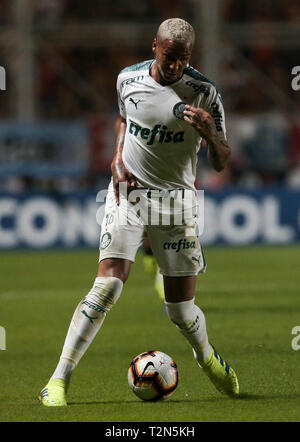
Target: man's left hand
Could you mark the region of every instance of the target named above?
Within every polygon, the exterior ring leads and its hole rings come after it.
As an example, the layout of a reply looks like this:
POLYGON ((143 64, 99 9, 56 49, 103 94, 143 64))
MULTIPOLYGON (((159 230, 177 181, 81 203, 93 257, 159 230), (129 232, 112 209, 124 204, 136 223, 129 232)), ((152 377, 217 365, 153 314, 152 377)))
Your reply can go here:
POLYGON ((186 104, 184 114, 184 120, 193 126, 200 135, 204 139, 209 142, 217 136, 215 124, 213 119, 211 115, 202 108, 196 108, 186 104))

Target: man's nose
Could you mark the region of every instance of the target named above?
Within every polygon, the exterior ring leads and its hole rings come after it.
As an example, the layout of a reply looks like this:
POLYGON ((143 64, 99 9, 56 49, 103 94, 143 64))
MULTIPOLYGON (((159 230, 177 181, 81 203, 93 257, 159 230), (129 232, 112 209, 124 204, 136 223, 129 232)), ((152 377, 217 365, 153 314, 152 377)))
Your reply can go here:
POLYGON ((180 71, 181 67, 182 69, 182 64, 180 60, 174 60, 170 65, 170 69, 172 69, 174 71, 180 71))

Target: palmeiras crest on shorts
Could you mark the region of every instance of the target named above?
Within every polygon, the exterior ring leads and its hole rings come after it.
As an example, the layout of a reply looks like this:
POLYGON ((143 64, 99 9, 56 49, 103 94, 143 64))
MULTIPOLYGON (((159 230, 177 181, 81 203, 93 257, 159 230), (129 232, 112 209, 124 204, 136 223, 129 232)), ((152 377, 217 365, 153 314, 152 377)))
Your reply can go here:
POLYGON ((105 232, 102 236, 101 238, 100 245, 100 249, 103 250, 107 248, 110 244, 112 239, 111 234, 109 232, 105 232))
POLYGON ((184 102, 179 102, 175 104, 173 108, 173 113, 175 117, 181 120, 184 120, 184 113, 183 113, 185 109, 186 103, 184 102))

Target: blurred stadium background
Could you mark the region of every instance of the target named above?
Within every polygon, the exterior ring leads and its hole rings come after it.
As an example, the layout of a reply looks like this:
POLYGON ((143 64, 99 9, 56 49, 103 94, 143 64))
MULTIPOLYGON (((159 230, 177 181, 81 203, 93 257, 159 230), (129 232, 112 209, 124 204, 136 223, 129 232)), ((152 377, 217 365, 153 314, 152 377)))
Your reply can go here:
POLYGON ((48 0, 0 0, 0 64, 6 70, 6 89, 0 91, 0 249, 97 246, 99 239, 99 226, 96 221, 96 212, 99 207, 96 197, 98 191, 106 188, 110 178, 110 167, 114 146, 114 125, 118 114, 115 85, 118 72, 124 67, 152 57, 151 44, 159 23, 166 18, 181 17, 192 23, 196 31, 197 41, 191 64, 216 84, 223 98, 227 120, 228 138, 233 151, 229 167, 221 174, 214 173, 207 163, 205 155, 199 154, 198 188, 204 188, 206 193, 205 230, 202 243, 248 245, 253 243, 290 244, 300 240, 300 111, 300 92, 292 89, 292 67, 299 65, 300 27, 300 3, 296 0, 253 0, 247 3, 236 0, 146 0, 142 1, 48 0))
POLYGON ((299 351, 291 347, 292 331, 299 322, 299 273, 297 269, 300 235, 300 91, 294 90, 292 69, 300 64, 300 0, 113 0, 0 0, 0 66, 6 71, 5 86, 0 75, 0 324, 2 328, 1 377, 0 421, 140 421, 161 422, 299 420, 299 351), (208 166, 205 153, 199 153, 198 188, 205 189, 205 231, 201 238, 208 264, 208 272, 200 279, 196 295, 208 319, 209 335, 237 370, 243 395, 238 402, 219 397, 206 379, 198 378, 199 371, 184 340, 177 337, 178 331, 170 326, 158 296, 154 296, 153 279, 144 270, 142 255, 138 256, 130 281, 96 343, 81 362, 69 394, 70 406, 65 411, 39 408, 35 397, 55 368, 74 307, 86 292, 96 271, 100 227, 95 218, 103 202, 98 193, 108 186, 118 112, 115 86, 118 73, 124 67, 152 57, 151 44, 160 21, 172 17, 183 17, 195 26, 197 41, 191 64, 216 84, 223 97, 228 138, 233 151, 229 167, 218 175, 208 166), (145 406, 133 398, 126 381, 128 364, 136 354, 154 348, 171 354, 180 368, 180 383, 174 400, 145 406))

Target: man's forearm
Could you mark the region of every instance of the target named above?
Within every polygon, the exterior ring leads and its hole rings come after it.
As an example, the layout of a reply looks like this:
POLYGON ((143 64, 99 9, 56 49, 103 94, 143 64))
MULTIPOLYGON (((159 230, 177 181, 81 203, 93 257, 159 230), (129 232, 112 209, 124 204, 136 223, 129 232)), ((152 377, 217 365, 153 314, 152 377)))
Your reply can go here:
POLYGON ((114 156, 111 166, 111 169, 116 167, 118 164, 122 163, 122 154, 124 145, 126 129, 126 121, 122 119, 119 126, 116 141, 114 156))
POLYGON ((226 166, 230 156, 231 152, 231 150, 227 143, 216 138, 213 139, 208 142, 208 156, 212 166, 215 170, 219 172, 223 170, 226 166))

